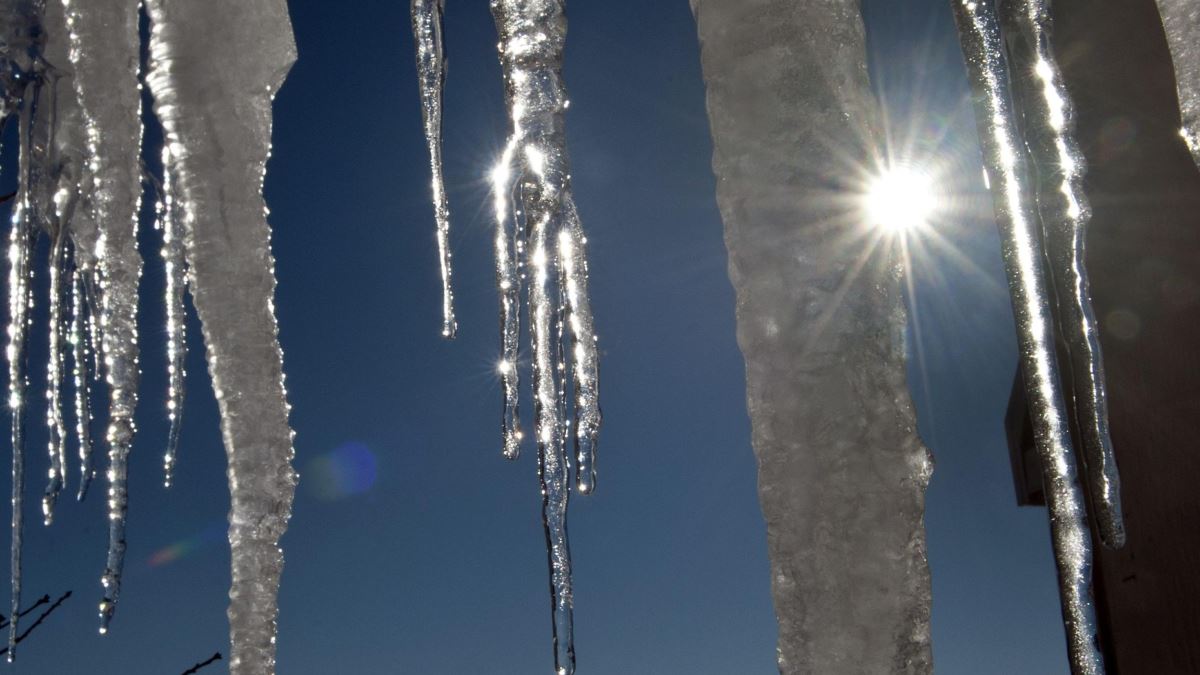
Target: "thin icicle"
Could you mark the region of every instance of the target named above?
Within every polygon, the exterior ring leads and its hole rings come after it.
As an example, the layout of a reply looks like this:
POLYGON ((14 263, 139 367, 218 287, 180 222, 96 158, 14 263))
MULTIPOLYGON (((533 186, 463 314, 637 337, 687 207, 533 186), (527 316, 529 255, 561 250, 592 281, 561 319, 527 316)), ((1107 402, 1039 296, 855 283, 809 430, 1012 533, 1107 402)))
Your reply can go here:
POLYGON ((1047 0, 1015 0, 1005 5, 1004 24, 1009 36, 1009 55, 1014 74, 1012 83, 1019 110, 1024 109, 1020 122, 1038 177, 1037 201, 1041 216, 1042 229, 1057 306, 1058 326, 1067 346, 1089 493, 1102 542, 1113 549, 1122 546, 1125 538, 1120 495, 1120 482, 1108 427, 1107 396, 1097 322, 1092 307, 1084 253, 1086 230, 1092 213, 1082 186, 1086 171, 1085 161, 1074 138, 1074 111, 1051 46, 1049 5, 1047 0))
POLYGON ((559 235, 559 257, 563 270, 560 292, 564 295, 568 321, 572 338, 571 357, 572 363, 571 372, 574 388, 574 414, 575 424, 574 445, 577 464, 576 483, 580 493, 589 494, 596 488, 596 444, 601 422, 598 386, 598 354, 588 292, 588 273, 585 247, 587 242, 573 200, 568 197, 564 206, 564 223, 559 235))
POLYGON ((525 249, 524 232, 516 222, 512 197, 514 187, 512 174, 517 141, 513 137, 506 145, 505 149, 491 176, 496 224, 495 239, 496 273, 500 304, 501 358, 498 369, 501 378, 503 406, 501 431, 504 457, 511 460, 518 459, 523 435, 520 427, 519 404, 519 376, 520 296, 522 285, 522 272, 525 249))
POLYGON ((451 254, 449 240, 449 207, 444 187, 442 153, 442 105, 445 64, 442 34, 442 19, 444 0, 412 0, 411 12, 424 125, 430 157, 432 180, 432 189, 443 296, 443 337, 454 339, 457 328, 453 300, 451 254))
POLYGON ((81 270, 75 269, 72 273, 72 312, 69 339, 73 361, 72 366, 76 428, 80 465, 80 475, 77 499, 81 501, 85 498, 95 473, 92 461, 92 442, 90 428, 92 417, 90 403, 86 317, 87 312, 85 291, 81 270))
POLYGON ((272 99, 297 56, 285 0, 179 2, 149 0, 151 68, 147 79, 165 135, 174 204, 183 235, 190 291, 201 325, 226 448, 231 502, 229 534, 232 576, 228 614, 231 634, 230 672, 234 675, 264 675, 274 672, 279 585, 284 559, 278 544, 290 518, 296 480, 291 464, 294 455, 274 304, 275 274, 262 188, 270 146, 272 99), (228 36, 226 48, 213 51, 211 36, 228 36))
POLYGON ((137 401, 139 373, 137 320, 139 279, 143 265, 137 248, 137 225, 141 191, 141 111, 138 78, 139 47, 138 0, 64 0, 71 45, 70 59, 75 75, 73 80, 86 125, 90 170, 94 183, 90 203, 99 233, 96 249, 99 282, 99 325, 101 361, 110 396, 106 441, 108 448, 108 549, 102 578, 103 598, 99 605, 101 633, 106 632, 118 602, 126 548, 126 526, 128 459, 136 432, 134 413, 137 401))
POLYGON ((1009 78, 994 6, 988 1, 952 0, 968 73, 975 95, 977 123, 1000 231, 1018 335, 1019 349, 1036 444, 1043 464, 1045 488, 1072 673, 1076 675, 1097 675, 1105 671, 1097 645, 1095 616, 1091 598, 1091 548, 1085 510, 1068 429, 1055 352, 1053 325, 1048 285, 1042 270, 1043 252, 1039 237, 1033 192, 1023 148, 1017 136, 1009 91, 1009 78))
POLYGON ((49 278, 50 294, 48 307, 49 319, 48 323, 49 347, 48 351, 46 399, 47 403, 48 450, 50 459, 49 478, 43 499, 43 513, 45 525, 50 525, 53 520, 55 504, 66 483, 67 459, 66 447, 68 434, 63 408, 63 386, 64 341, 66 333, 65 316, 63 311, 64 279, 66 264, 67 235, 59 223, 50 254, 49 278))
POLYGON ((571 481, 571 461, 564 444, 572 426, 567 419, 567 379, 574 381, 576 452, 583 466, 578 478, 581 492, 590 492, 594 484, 593 452, 600 419, 597 403, 595 341, 587 298, 585 243, 572 200, 564 130, 564 113, 568 103, 561 76, 566 20, 562 0, 491 0, 491 6, 500 38, 499 47, 512 137, 492 177, 496 212, 496 261, 501 303, 505 455, 515 458, 520 439, 516 410, 518 305, 521 280, 527 283, 535 422, 543 503, 543 520, 550 566, 556 671, 563 675, 575 672, 572 619, 573 600, 567 518, 571 481), (511 190, 516 190, 511 234, 507 225, 511 190), (565 353, 567 323, 573 339, 569 369, 565 353))
POLYGON ((168 376, 167 410, 170 426, 166 450, 164 456, 164 483, 167 488, 171 486, 176 462, 182 418, 186 375, 185 369, 187 349, 184 295, 186 291, 186 266, 183 236, 174 203, 170 148, 165 146, 162 153, 163 161, 163 178, 160 198, 156 209, 159 228, 163 236, 162 256, 164 261, 166 282, 165 293, 168 376))
POLYGON ((34 182, 33 127, 38 111, 42 75, 45 65, 41 58, 44 36, 39 24, 44 12, 44 3, 40 0, 21 0, 7 5, 0 12, 0 80, 3 87, 3 108, 0 112, 4 121, 13 113, 18 113, 19 161, 19 189, 12 216, 8 257, 10 266, 8 293, 9 313, 7 358, 9 363, 9 407, 11 414, 12 469, 11 488, 11 609, 7 657, 10 662, 15 659, 21 597, 24 490, 24 429, 27 398, 26 345, 33 300, 32 291, 32 256, 36 233, 30 189, 34 182))
POLYGON ((29 209, 26 196, 21 193, 13 213, 8 256, 10 267, 8 292, 9 313, 7 358, 9 362, 9 406, 11 413, 12 475, 11 510, 11 603, 10 626, 7 657, 10 662, 15 658, 21 591, 24 475, 24 432, 27 379, 25 369, 27 333, 32 299, 31 285, 32 275, 31 259, 34 236, 26 217, 29 209))

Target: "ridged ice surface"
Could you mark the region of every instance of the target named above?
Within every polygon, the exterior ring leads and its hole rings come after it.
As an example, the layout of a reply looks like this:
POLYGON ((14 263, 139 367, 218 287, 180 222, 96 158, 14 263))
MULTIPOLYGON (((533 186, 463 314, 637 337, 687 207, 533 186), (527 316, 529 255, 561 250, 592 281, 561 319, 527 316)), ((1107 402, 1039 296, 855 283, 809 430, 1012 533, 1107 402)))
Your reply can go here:
POLYGON ((1084 247, 1091 212, 1083 186, 1087 168, 1074 136, 1074 110, 1051 44, 1052 29, 1047 0, 1015 0, 1002 5, 1015 102, 1020 113, 1018 124, 1030 152, 1036 178, 1036 196, 1061 335, 1066 342, 1085 469, 1093 508, 1102 542, 1111 547, 1122 547, 1125 537, 1120 495, 1120 482, 1108 426, 1107 395, 1097 320, 1091 302, 1084 247))
POLYGON ((848 185, 874 162, 879 113, 868 85, 863 26, 857 1, 691 0, 698 27, 714 150, 713 165, 729 257, 729 273, 737 294, 737 332, 747 371, 747 400, 759 470, 759 495, 767 527, 773 596, 779 624, 778 657, 781 674, 930 674, 930 583, 922 518, 933 461, 917 436, 915 416, 907 388, 904 343, 905 317, 894 241, 866 227, 848 185))
POLYGON ((442 158, 442 106, 445 65, 442 32, 443 0, 412 0, 411 11, 423 121, 426 135, 432 174, 432 192, 443 296, 443 337, 454 338, 457 329, 453 299, 451 254, 449 240, 449 207, 444 185, 442 158))
POLYGON ((272 98, 297 57, 285 0, 207 0, 201 3, 152 0, 145 3, 151 18, 151 68, 147 78, 165 134, 174 208, 181 223, 190 290, 202 325, 209 369, 220 410, 232 501, 229 534, 232 570, 229 615, 231 634, 230 671, 236 675, 274 673, 278 591, 283 561, 279 543, 290 516, 296 481, 292 466, 293 450, 273 301, 275 277, 262 185, 270 146, 272 98), (222 48, 213 50, 212 36, 222 36, 222 48))
POLYGON ((571 181, 565 135, 565 111, 569 104, 561 73, 567 26, 563 0, 492 0, 491 7, 499 35, 499 48, 511 134, 492 176, 496 222, 496 269, 501 308, 501 360, 498 368, 503 390, 502 434, 505 457, 516 459, 522 439, 517 405, 520 293, 524 285, 530 329, 535 432, 551 582, 556 672, 566 675, 575 671, 571 563, 567 530, 567 511, 571 488, 571 448, 577 463, 575 482, 582 494, 595 489, 595 448, 601 421, 598 397, 598 356, 587 285, 586 239, 571 194, 571 181))
POLYGON ((1199 167, 1200 165, 1200 5, 1194 0, 1157 0, 1174 66, 1182 124, 1180 132, 1199 167))
POLYGON ((119 598, 126 547, 126 526, 128 462, 136 430, 135 419, 139 377, 137 317, 139 281, 143 264, 137 248, 137 225, 141 191, 141 104, 138 81, 139 69, 138 0, 64 0, 71 43, 70 57, 75 76, 73 80, 85 122, 92 186, 89 194, 92 215, 99 231, 95 251, 99 283, 99 326, 102 367, 110 397, 105 439, 108 449, 108 492, 109 548, 102 583, 104 596, 100 604, 101 632, 106 631, 119 598))
POLYGON ((1043 273, 1044 250, 1040 241, 1034 187, 1010 99, 1009 69, 1005 59, 996 12, 992 3, 973 0, 952 0, 970 82, 974 90, 980 141, 1000 233, 1018 335, 1018 345, 1035 440, 1044 470, 1043 480, 1049 514, 1071 667, 1073 675, 1097 675, 1105 671, 1097 643, 1096 623, 1091 590, 1092 552, 1084 502, 1069 434, 1056 356, 1049 284, 1043 273))

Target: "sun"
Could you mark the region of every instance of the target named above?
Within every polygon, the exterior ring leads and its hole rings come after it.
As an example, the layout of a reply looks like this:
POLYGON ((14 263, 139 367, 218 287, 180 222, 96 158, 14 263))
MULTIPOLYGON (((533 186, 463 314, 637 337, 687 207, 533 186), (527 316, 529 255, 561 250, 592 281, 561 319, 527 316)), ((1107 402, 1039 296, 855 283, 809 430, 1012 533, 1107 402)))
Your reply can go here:
POLYGON ((940 201, 929 173, 913 167, 899 166, 884 170, 870 181, 865 196, 865 210, 871 225, 892 234, 901 234, 926 226, 939 208, 940 201))

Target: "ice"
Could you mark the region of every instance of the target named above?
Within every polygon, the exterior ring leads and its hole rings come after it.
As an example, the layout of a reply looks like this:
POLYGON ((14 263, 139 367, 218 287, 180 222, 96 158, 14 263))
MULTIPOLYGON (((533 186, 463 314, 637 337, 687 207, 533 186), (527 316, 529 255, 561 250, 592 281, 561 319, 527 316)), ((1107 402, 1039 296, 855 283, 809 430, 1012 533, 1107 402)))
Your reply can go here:
POLYGON ((0 6, 0 83, 3 87, 2 117, 6 120, 15 112, 18 116, 18 133, 20 145, 19 178, 20 189, 13 210, 8 252, 9 268, 8 291, 9 315, 7 357, 9 364, 9 389, 8 406, 11 412, 12 471, 11 522, 11 608, 7 657, 10 662, 15 658, 21 593, 24 490, 24 433, 27 381, 25 352, 32 304, 32 256, 36 230, 30 186, 34 165, 31 140, 41 85, 41 74, 45 67, 42 55, 44 40, 41 23, 45 4, 37 0, 19 0, 0 6))
POLYGON ((232 501, 229 534, 232 568, 229 615, 231 634, 230 671, 236 675, 274 673, 278 591, 283 561, 279 543, 290 516, 296 481, 291 462, 294 456, 273 301, 275 278, 262 187, 270 146, 272 100, 297 55, 284 0, 180 2, 149 0, 151 68, 147 78, 165 134, 174 203, 181 219, 190 290, 202 324, 209 369, 219 406, 232 501), (221 49, 213 49, 212 36, 222 36, 221 49))
POLYGON ((92 462, 92 442, 90 426, 92 418, 90 403, 90 391, 88 373, 88 348, 86 322, 87 307, 82 272, 75 270, 72 277, 72 310, 69 340, 71 347, 76 429, 79 453, 80 476, 77 499, 81 501, 85 498, 95 474, 92 462))
POLYGON ((575 672, 571 565, 567 528, 567 511, 571 487, 571 461, 566 442, 575 427, 573 447, 579 467, 575 480, 581 493, 591 493, 595 482, 595 446, 601 420, 598 401, 597 348, 587 290, 586 241, 572 197, 565 134, 565 112, 568 102, 561 74, 567 25, 563 0, 492 0, 491 7, 500 38, 498 45, 510 123, 510 138, 492 176, 496 215, 496 266, 502 325, 500 372, 504 397, 502 425, 505 456, 516 459, 522 438, 517 409, 519 306, 521 286, 526 286, 530 327, 535 431, 551 580, 556 672, 565 675, 575 672))
POLYGON ((1009 96, 1009 77, 994 5, 972 0, 954 0, 953 6, 969 78, 973 86, 980 140, 999 227, 1017 327, 1021 364, 1037 449, 1041 460, 1071 666, 1073 675, 1096 675, 1105 671, 1096 640, 1096 622, 1090 587, 1092 552, 1084 502, 1078 478, 1059 379, 1048 285, 1042 270, 1044 252, 1039 237, 1034 189, 1009 96))
POLYGON ((924 495, 934 464, 918 436, 906 378, 904 333, 906 320, 898 272, 898 245, 883 232, 866 227, 856 182, 878 157, 879 111, 869 89, 859 1, 691 0, 699 34, 714 152, 713 164, 737 304, 738 340, 745 358, 752 439, 759 466, 759 496, 766 521, 775 608, 779 623, 778 657, 780 673, 931 673, 930 581, 925 552, 924 495))
POLYGON ((449 241, 449 208, 444 186, 442 162, 442 99, 445 65, 442 36, 442 16, 444 0, 412 0, 411 10, 423 119, 430 158, 432 177, 432 188, 443 295, 443 336, 451 340, 455 336, 457 327, 454 311, 451 257, 449 241))
POLYGON ((162 254, 166 282, 164 295, 166 323, 168 378, 167 412, 170 425, 164 460, 164 483, 167 488, 172 484, 180 436, 185 390, 187 342, 184 298, 187 288, 185 250, 179 214, 175 207, 174 184, 171 168, 172 160, 169 147, 164 147, 162 155, 163 173, 159 199, 156 205, 157 225, 163 236, 162 254))
POLYGON ((1193 0, 1156 0, 1159 9, 1173 61, 1182 122, 1180 132, 1199 167, 1200 165, 1200 6, 1193 0))
POLYGON ((91 179, 90 208, 98 230, 96 253, 99 283, 99 325, 102 368, 110 393, 106 440, 109 455, 108 478, 109 545, 106 566, 102 579, 104 597, 100 604, 101 632, 106 631, 118 601, 125 553, 128 460, 136 430, 135 419, 139 373, 137 320, 138 288, 143 263, 137 249, 137 225, 141 191, 141 136, 139 70, 138 0, 64 0, 71 43, 70 56, 75 75, 73 80, 85 121, 91 179))
POLYGON ((1024 114, 1017 118, 1037 176, 1035 192, 1057 308, 1058 327, 1067 347, 1084 462, 1093 509, 1102 541, 1112 548, 1123 546, 1125 536, 1121 509, 1120 482, 1108 427, 1107 397, 1098 326, 1091 302, 1084 247, 1091 212, 1083 186, 1086 174, 1086 164, 1074 137, 1074 110, 1052 49, 1049 8, 1046 0, 1015 0, 1001 4, 1010 60, 1013 70, 1012 85, 1017 107, 1024 114))

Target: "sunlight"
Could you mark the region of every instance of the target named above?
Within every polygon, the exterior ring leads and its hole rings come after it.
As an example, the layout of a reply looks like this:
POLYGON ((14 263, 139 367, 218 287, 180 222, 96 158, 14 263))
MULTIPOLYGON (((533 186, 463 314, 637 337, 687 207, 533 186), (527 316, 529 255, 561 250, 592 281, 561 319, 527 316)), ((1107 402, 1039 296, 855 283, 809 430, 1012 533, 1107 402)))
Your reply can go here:
POLYGON ((865 196, 867 214, 872 225, 894 234, 904 233, 927 225, 940 206, 938 196, 928 173, 908 167, 895 167, 885 170, 871 181, 865 196))

